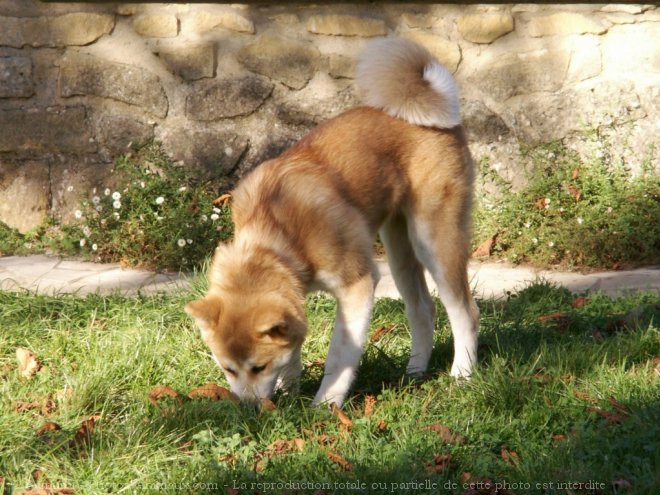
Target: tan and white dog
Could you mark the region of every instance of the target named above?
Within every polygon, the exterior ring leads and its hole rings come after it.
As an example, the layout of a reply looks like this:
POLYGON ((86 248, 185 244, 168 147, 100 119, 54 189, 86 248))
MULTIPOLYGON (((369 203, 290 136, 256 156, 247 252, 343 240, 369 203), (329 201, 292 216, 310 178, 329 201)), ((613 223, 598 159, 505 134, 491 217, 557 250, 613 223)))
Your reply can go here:
POLYGON ((209 272, 209 290, 205 298, 189 303, 184 309, 195 319, 216 362, 223 369, 233 392, 243 399, 269 398, 278 387, 295 388, 301 372, 301 349, 307 328, 304 310, 306 293, 323 288, 337 298, 337 315, 323 379, 313 402, 343 404, 362 356, 374 302, 374 290, 379 277, 373 259, 373 241, 380 231, 395 282, 404 300, 412 331, 412 349, 406 372, 416 374, 425 372, 432 352, 435 310, 424 276, 424 267, 430 271, 448 314, 454 340, 453 377, 469 377, 477 356, 478 310, 471 295, 467 278, 473 174, 473 165, 460 122, 457 87, 451 74, 422 47, 406 40, 387 38, 370 43, 357 65, 357 83, 367 105, 347 111, 320 126, 281 156, 263 163, 244 178, 233 193, 234 242, 217 247, 209 272))

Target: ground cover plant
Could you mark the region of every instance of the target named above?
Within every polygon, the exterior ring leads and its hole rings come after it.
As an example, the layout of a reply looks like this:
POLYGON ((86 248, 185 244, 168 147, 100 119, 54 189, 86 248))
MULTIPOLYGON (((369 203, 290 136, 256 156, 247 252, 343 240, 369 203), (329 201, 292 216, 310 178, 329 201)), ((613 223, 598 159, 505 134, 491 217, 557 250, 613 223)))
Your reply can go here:
POLYGON ((202 281, 191 293, 151 297, 51 297, 21 293, 0 293, 0 494, 194 493, 269 494, 391 493, 516 494, 651 494, 657 487, 660 462, 660 347, 658 295, 641 294, 613 300, 601 294, 582 299, 540 281, 507 300, 480 302, 482 326, 479 369, 469 383, 458 385, 447 375, 451 364, 451 340, 444 311, 438 311, 436 345, 427 379, 409 383, 402 379, 410 341, 401 301, 382 299, 377 304, 366 352, 351 397, 342 412, 309 407, 320 380, 334 317, 335 301, 320 295, 309 296, 307 309, 311 329, 303 354, 305 372, 299 397, 280 396, 260 411, 238 405, 218 387, 226 386, 193 324, 182 311, 183 303, 203 293, 202 281))
POLYGON ((632 174, 625 160, 613 152, 606 139, 596 131, 584 135, 590 152, 579 153, 560 142, 551 143, 521 150, 521 160, 527 173, 524 186, 516 188, 491 168, 487 160, 482 161, 480 168, 480 186, 491 193, 479 195, 474 215, 475 225, 475 246, 483 246, 478 254, 502 257, 514 263, 524 262, 546 267, 559 265, 563 268, 580 269, 596 268, 607 269, 655 264, 660 256, 660 178, 651 166, 651 159, 655 150, 651 149, 636 174, 632 174))

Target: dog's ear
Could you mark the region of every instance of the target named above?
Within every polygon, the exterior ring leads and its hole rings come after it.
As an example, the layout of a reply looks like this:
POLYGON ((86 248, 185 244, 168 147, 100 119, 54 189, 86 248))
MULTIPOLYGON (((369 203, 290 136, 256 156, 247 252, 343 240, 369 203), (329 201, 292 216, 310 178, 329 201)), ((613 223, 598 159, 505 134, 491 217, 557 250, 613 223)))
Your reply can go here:
POLYGON ((208 332, 213 330, 215 323, 218 322, 222 308, 222 304, 220 298, 212 296, 207 296, 201 299, 193 301, 187 304, 184 309, 187 314, 192 317, 203 332, 208 332))
POLYGON ((261 330, 261 334, 270 338, 273 340, 282 340, 287 338, 289 334, 289 329, 288 325, 286 321, 281 321, 268 326, 261 330))

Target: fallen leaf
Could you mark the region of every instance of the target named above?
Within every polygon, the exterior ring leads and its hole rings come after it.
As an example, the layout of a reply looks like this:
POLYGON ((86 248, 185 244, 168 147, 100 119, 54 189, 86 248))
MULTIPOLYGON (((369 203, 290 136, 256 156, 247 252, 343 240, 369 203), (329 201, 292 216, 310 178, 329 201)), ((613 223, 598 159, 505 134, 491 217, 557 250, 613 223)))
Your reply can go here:
POLYGON ((36 409, 41 409, 41 404, 37 402, 17 401, 12 403, 15 411, 20 413, 30 411, 36 409))
POLYGON ((36 469, 32 471, 31 476, 33 480, 33 481, 38 482, 43 478, 44 478, 44 473, 43 471, 39 469, 36 469))
POLYGON ((61 430, 61 426, 56 423, 52 422, 47 422, 35 432, 37 436, 42 436, 48 433, 61 430))
POLYGON ((552 313, 554 314, 543 315, 538 317, 537 320, 541 322, 546 322, 555 323, 557 330, 562 331, 566 330, 570 324, 570 316, 565 313, 552 313))
POLYGON ((82 421, 80 426, 77 432, 74 437, 69 443, 69 448, 80 448, 88 444, 91 439, 91 435, 95 427, 96 423, 100 418, 100 416, 92 416, 82 421))
POLYGON ((574 186, 569 186, 568 189, 569 194, 573 197, 576 202, 580 200, 581 194, 581 190, 578 188, 574 186))
POLYGON ((20 347, 16 349, 16 356, 18 363, 18 370, 21 376, 27 379, 31 379, 41 368, 41 364, 34 353, 27 349, 20 347))
POLYGON ((150 391, 148 397, 149 402, 155 407, 161 411, 161 415, 166 416, 175 412, 177 406, 163 407, 159 404, 159 400, 164 397, 168 397, 174 399, 180 407, 183 402, 182 397, 173 389, 167 386, 157 386, 150 391))
POLYGON ((364 411, 364 415, 365 417, 369 417, 373 415, 374 410, 376 401, 376 398, 372 395, 367 395, 365 398, 364 411))
POLYGON ((652 360, 653 371, 654 369, 655 374, 660 375, 660 357, 657 357, 652 360))
POLYGON ((25 491, 17 492, 16 491, 16 495, 75 495, 75 490, 71 488, 54 488, 48 485, 42 485, 44 486, 36 487, 25 491))
POLYGON ((338 465, 343 471, 352 471, 353 467, 352 463, 350 462, 340 455, 329 450, 327 453, 328 458, 334 463, 338 465))
POLYGON ((630 416, 631 412, 629 408, 612 397, 608 397, 608 401, 616 411, 617 411, 621 414, 626 416, 630 416))
POLYGON ((573 390, 573 395, 578 398, 582 400, 590 402, 594 404, 598 402, 593 396, 586 392, 578 390, 573 390))
POLYGON ((381 433, 385 431, 387 428, 388 427, 386 421, 383 419, 382 418, 378 424, 378 429, 381 433))
POLYGON ((501 455, 502 459, 505 463, 513 466, 517 466, 520 464, 520 460, 518 454, 514 451, 509 450, 506 445, 501 448, 501 455))
POLYGON ((435 455, 433 461, 426 464, 426 470, 428 474, 432 474, 449 468, 453 456, 446 454, 441 454, 439 455, 435 455))
POLYGON ((331 407, 332 413, 340 420, 340 425, 348 429, 352 428, 353 424, 352 420, 335 404, 333 403, 331 407))
POLYGON ((395 329, 395 325, 390 325, 388 326, 381 326, 375 330, 373 334, 371 336, 370 341, 373 343, 377 342, 383 338, 383 337, 391 332, 395 329))
POLYGON ((227 204, 231 201, 232 195, 229 193, 225 193, 227 194, 223 194, 217 198, 213 201, 213 205, 217 207, 226 205, 227 204))
MULTIPOLYGON (((238 397, 226 388, 213 383, 208 383, 192 390, 188 394, 189 399, 204 398, 215 401, 224 400, 229 400, 238 404, 239 400, 238 397)), ((170 395, 168 391, 168 395, 170 395)))
POLYGON ((264 411, 276 411, 277 407, 273 401, 269 399, 261 399, 261 409, 264 411))
POLYGON ((591 302, 591 298, 582 297, 578 297, 573 299, 572 303, 572 307, 576 309, 578 309, 582 308, 591 302))
POLYGON ((587 407, 587 411, 594 413, 600 416, 605 419, 607 425, 617 424, 621 423, 627 419, 628 419, 629 415, 616 414, 597 407, 587 407))
POLYGON ((268 446, 266 450, 265 455, 271 456, 280 455, 290 452, 303 452, 305 443, 302 438, 295 438, 297 439, 285 440, 277 440, 272 443, 268 446))
POLYGON ((45 416, 49 416, 54 412, 56 411, 57 407, 57 405, 51 394, 49 394, 46 399, 44 403, 41 407, 41 414, 45 416))
POLYGON ((316 441, 320 444, 324 446, 325 445, 335 444, 338 438, 334 435, 332 435, 323 434, 318 436, 314 437, 316 441))
POLYGON ((446 443, 466 444, 466 438, 459 434, 454 432, 448 427, 444 425, 438 423, 422 428, 422 431, 431 431, 436 432, 439 437, 446 443))
POLYGON ((489 257, 492 253, 493 248, 496 244, 497 238, 499 234, 496 233, 490 237, 480 244, 477 248, 472 254, 472 257, 477 258, 482 258, 489 257))
POLYGON ((575 168, 572 173, 572 179, 575 180, 579 176, 580 170, 579 168, 575 168))
POLYGON ((534 204, 538 209, 545 210, 546 208, 546 199, 545 197, 541 197, 537 199, 534 204))

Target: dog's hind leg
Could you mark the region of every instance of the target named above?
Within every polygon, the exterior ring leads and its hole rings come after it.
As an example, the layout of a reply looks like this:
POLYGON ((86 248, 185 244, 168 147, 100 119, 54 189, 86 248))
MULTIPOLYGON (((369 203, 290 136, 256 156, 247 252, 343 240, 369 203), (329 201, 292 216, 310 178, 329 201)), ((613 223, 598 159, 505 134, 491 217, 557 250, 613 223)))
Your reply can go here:
POLYGON ((346 287, 335 288, 333 292, 337 299, 337 312, 335 326, 325 367, 325 373, 319 389, 313 402, 316 405, 326 403, 332 403, 341 406, 350 388, 359 365, 367 335, 373 307, 375 285, 378 278, 376 271, 374 267, 373 269, 346 287))
POLYGON ((467 270, 469 238, 468 222, 451 207, 430 214, 409 219, 409 230, 414 249, 417 256, 430 272, 437 286, 439 296, 447 312, 454 341, 454 358, 450 374, 455 377, 469 377, 477 358, 479 312, 471 293, 467 276, 467 270))
POLYGON ((388 261, 395 284, 405 303, 406 313, 411 326, 412 342, 411 354, 406 371, 409 375, 419 375, 426 371, 433 347, 433 336, 435 321, 435 307, 429 292, 424 275, 424 268, 417 258, 412 245, 408 237, 408 231, 405 217, 400 214, 389 219, 380 230, 380 235, 386 250, 388 261))

